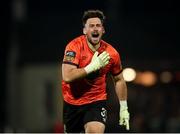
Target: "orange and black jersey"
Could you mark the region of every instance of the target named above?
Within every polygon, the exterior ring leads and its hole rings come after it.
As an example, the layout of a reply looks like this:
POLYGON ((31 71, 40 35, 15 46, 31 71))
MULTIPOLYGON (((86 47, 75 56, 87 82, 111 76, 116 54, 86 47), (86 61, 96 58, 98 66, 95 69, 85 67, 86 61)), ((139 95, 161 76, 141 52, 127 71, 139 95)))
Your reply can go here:
MULTIPOLYGON (((99 54, 103 52, 103 51, 107 51, 109 54, 111 58, 109 64, 107 65, 103 68, 96 72, 92 73, 88 75, 84 78, 79 80, 77 80, 69 84, 68 84, 63 81, 62 82, 62 89, 64 101, 71 104, 76 105, 81 105, 86 104, 100 100, 105 100, 107 99, 106 86, 106 82, 105 84, 106 79, 106 75, 109 71, 112 75, 118 75, 122 70, 120 56, 118 52, 109 44, 102 40, 101 40, 99 49, 97 50, 99 54)), ((85 35, 81 36, 76 38, 69 43, 66 47, 64 55, 63 64, 69 64, 77 66, 77 68, 83 68, 88 65, 91 61, 92 57, 95 53, 89 48, 85 35)))

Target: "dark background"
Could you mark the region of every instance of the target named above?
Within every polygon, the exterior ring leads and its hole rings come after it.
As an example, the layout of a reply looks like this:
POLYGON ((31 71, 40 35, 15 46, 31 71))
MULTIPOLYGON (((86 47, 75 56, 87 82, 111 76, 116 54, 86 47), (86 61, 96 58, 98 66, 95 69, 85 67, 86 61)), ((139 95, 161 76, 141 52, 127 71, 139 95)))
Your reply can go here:
MULTIPOLYGON (((105 33, 104 39, 115 47, 120 52, 123 66, 126 67, 132 67, 138 70, 150 70, 155 72, 158 74, 163 71, 170 71, 173 75, 173 82, 166 84, 159 82, 155 85, 151 87, 140 86, 132 83, 128 83, 129 91, 129 108, 131 115, 131 132, 180 132, 180 109, 178 104, 180 99, 179 95, 180 89, 180 50, 178 45, 180 44, 178 37, 180 36, 179 29, 179 8, 177 3, 173 0, 156 1, 154 0, 149 1, 141 0, 133 1, 135 0, 95 0, 61 1, 53 0, 49 1, 39 0, 12 0, 0 3, 1 11, 1 31, 0 54, 0 74, 1 78, 0 93, 0 131, 3 132, 6 130, 7 126, 11 128, 11 131, 19 131, 16 130, 19 126, 12 125, 8 113, 11 113, 8 108, 9 103, 8 96, 9 92, 9 87, 14 86, 9 83, 9 78, 11 78, 11 72, 14 68, 16 74, 20 74, 21 70, 28 66, 36 66, 41 65, 43 66, 57 64, 61 63, 64 49, 67 43, 74 38, 82 34, 82 23, 81 19, 84 11, 88 9, 101 9, 107 17, 105 25, 106 35, 105 33)), ((109 127, 107 131, 111 131, 118 132, 118 127, 112 129, 109 127)), ((40 130, 27 130, 27 132, 38 131, 40 130)), ((21 85, 21 80, 18 80, 18 85, 21 85)), ((41 129, 42 132, 50 131, 41 129)))

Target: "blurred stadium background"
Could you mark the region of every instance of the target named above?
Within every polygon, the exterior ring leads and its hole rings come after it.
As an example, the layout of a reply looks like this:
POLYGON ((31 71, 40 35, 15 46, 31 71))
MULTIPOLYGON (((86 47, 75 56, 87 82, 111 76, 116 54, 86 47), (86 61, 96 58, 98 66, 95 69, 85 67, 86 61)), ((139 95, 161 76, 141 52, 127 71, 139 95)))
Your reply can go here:
MULTIPOLYGON (((62 132, 62 105, 60 67, 65 46, 70 40, 82 33, 82 24, 81 20, 84 10, 91 9, 99 9, 103 11, 107 17, 105 40, 113 45, 120 53, 124 70, 123 74, 127 81, 129 97, 129 109, 131 116, 130 125, 131 129, 130 132, 180 132, 180 63, 179 34, 179 8, 177 3, 173 0, 156 1, 134 0, 81 0, 71 1, 53 0, 49 1, 39 0, 11 0, 1 2, 0 6, 2 10, 1 15, 1 31, 0 54, 0 74, 1 78, 0 91, 0 132, 62 132)), ((106 132, 125 132, 124 129, 118 126, 117 112, 118 108, 117 98, 114 96, 112 83, 108 84, 109 99, 108 103, 110 112, 106 132)))

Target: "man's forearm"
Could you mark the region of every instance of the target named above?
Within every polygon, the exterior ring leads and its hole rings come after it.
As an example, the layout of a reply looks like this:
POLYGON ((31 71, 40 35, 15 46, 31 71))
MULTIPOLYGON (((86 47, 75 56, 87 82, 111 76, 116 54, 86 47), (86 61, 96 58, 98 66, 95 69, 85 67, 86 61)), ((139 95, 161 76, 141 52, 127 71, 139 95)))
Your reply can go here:
MULTIPOLYGON (((66 72, 66 75, 63 73, 67 71, 62 71, 63 80, 67 83, 70 83, 76 80, 83 78, 87 75, 86 70, 85 72, 84 68, 74 68, 70 70, 69 69, 67 74, 66 72)), ((64 67, 63 69, 65 70, 67 68, 64 67)))
POLYGON ((127 86, 124 80, 119 80, 115 82, 115 87, 116 93, 120 102, 122 100, 127 100, 127 86))

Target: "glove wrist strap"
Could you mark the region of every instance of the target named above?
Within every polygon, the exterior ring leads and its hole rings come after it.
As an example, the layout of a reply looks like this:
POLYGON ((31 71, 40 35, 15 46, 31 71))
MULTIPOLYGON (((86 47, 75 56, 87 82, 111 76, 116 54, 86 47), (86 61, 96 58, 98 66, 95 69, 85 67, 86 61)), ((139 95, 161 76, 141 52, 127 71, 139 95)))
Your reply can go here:
POLYGON ((93 69, 91 64, 88 65, 84 68, 87 74, 91 73, 92 71, 93 73, 93 69))
POLYGON ((121 110, 126 109, 128 109, 127 102, 126 100, 121 100, 120 102, 121 110))

